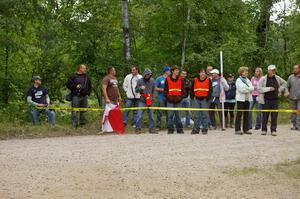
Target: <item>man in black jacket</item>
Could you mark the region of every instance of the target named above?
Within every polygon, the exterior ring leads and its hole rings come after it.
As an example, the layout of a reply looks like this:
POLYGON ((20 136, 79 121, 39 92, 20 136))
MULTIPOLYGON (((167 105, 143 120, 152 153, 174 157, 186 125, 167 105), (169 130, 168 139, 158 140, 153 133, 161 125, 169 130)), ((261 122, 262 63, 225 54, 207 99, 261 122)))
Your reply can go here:
MULTIPOLYGON (((79 64, 77 68, 77 72, 73 75, 70 76, 67 82, 67 88, 70 89, 72 97, 71 105, 75 108, 87 108, 88 104, 88 97, 90 94, 92 89, 91 82, 91 78, 87 76, 86 72, 87 68, 85 64, 79 64)), ((79 127, 78 126, 78 118, 77 113, 76 111, 72 111, 71 115, 72 125, 75 128, 79 127)), ((80 115, 79 122, 80 126, 81 126, 85 125, 86 121, 84 114, 86 112, 82 111, 79 111, 80 115)))

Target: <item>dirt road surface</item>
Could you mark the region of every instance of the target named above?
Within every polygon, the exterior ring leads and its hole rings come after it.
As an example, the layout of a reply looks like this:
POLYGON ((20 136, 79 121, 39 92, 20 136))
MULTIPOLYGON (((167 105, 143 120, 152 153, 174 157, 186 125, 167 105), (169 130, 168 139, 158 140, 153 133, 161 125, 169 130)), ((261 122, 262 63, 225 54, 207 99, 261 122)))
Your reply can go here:
POLYGON ((233 130, 222 131, 210 131, 208 135, 190 135, 188 131, 183 135, 167 135, 165 131, 157 135, 144 134, 140 135, 128 135, 84 136, 0 141, 0 198, 95 198, 300 198, 300 180, 291 178, 282 173, 273 171, 274 165, 283 161, 294 160, 300 157, 300 133, 290 132, 288 126, 279 126, 278 137, 262 136, 256 131, 253 136, 247 135, 238 136, 233 134, 233 130))

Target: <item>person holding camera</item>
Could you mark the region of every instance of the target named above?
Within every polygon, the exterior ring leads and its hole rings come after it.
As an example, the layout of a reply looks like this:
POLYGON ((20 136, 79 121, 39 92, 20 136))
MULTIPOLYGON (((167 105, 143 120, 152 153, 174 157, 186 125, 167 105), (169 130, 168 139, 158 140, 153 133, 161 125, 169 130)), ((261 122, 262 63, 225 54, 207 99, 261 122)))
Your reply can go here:
MULTIPOLYGON (((83 64, 79 64, 77 68, 77 72, 69 77, 68 81, 67 82, 67 87, 70 91, 69 95, 69 99, 68 99, 71 103, 72 108, 87 108, 88 106, 88 97, 91 93, 92 87, 91 82, 91 78, 86 75, 87 67, 83 64)), ((72 127, 76 129, 80 124, 81 127, 85 125, 86 123, 85 112, 80 110, 79 115, 79 125, 78 124, 78 115, 76 111, 72 111, 71 115, 72 127)))

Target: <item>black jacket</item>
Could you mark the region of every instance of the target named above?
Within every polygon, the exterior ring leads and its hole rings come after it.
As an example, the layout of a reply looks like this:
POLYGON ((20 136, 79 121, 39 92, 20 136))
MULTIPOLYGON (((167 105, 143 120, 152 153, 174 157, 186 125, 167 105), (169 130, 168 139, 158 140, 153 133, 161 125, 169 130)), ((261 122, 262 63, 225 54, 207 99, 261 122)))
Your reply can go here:
POLYGON ((73 74, 75 75, 71 75, 68 80, 66 85, 68 89, 72 92, 72 95, 79 96, 83 96, 90 95, 92 90, 91 80, 90 76, 89 78, 86 74, 73 74), (80 85, 80 88, 77 88, 77 85, 80 85))

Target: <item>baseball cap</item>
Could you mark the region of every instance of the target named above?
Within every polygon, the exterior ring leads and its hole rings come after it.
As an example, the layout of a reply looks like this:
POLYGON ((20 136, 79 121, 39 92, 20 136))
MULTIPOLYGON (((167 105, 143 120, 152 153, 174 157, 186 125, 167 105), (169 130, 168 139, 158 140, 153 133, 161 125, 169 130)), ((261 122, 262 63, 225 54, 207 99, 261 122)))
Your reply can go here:
POLYGON ((170 67, 168 66, 166 66, 163 70, 164 73, 168 71, 170 71, 170 67))
POLYGON ((43 79, 39 76, 33 76, 32 79, 33 81, 37 80, 41 80, 43 79))
POLYGON ((211 74, 220 74, 218 69, 212 69, 214 70, 210 71, 211 74))
POLYGON ((269 65, 268 68, 268 70, 276 70, 276 66, 274 65, 269 65))

